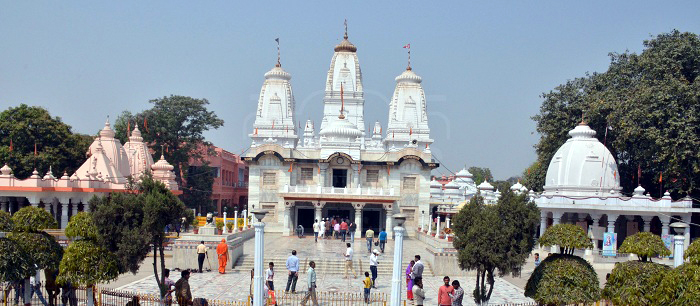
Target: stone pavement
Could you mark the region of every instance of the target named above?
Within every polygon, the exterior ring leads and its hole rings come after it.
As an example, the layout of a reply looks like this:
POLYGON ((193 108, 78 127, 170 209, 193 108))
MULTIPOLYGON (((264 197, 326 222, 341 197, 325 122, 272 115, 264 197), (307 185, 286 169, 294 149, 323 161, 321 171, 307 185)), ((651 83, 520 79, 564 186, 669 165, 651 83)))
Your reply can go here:
MULTIPOLYGON (((247 297, 250 289, 250 272, 232 272, 222 275, 217 272, 193 273, 190 279, 191 288, 194 296, 210 299, 244 301, 247 297)), ((278 235, 265 234, 265 257, 289 256, 292 248, 297 250, 299 258, 335 258, 342 260, 342 255, 345 250, 344 244, 339 240, 325 240, 315 244, 313 238, 282 237, 278 235)), ((318 292, 362 292, 362 277, 343 279, 342 270, 335 274, 317 275, 318 292)), ((531 299, 524 297, 522 289, 502 279, 497 277, 494 291, 490 303, 494 304, 517 303, 533 303, 531 299)), ((120 287, 117 289, 143 293, 153 294, 158 291, 152 275, 120 287)), ((431 276, 425 275, 424 281, 427 299, 426 304, 435 304, 438 289, 442 282, 442 276, 431 276)), ((474 287, 475 277, 466 276, 461 271, 450 277, 460 281, 465 290, 465 305, 474 305, 471 296, 474 287)), ((404 260, 410 259, 416 254, 425 254, 425 249, 420 241, 408 239, 404 241, 404 260)), ((283 267, 276 267, 275 289, 284 291, 287 279, 287 270, 283 267)), ((388 276, 380 275, 377 280, 378 292, 389 294, 391 290, 390 280, 388 276)), ((363 258, 368 258, 365 239, 357 239, 353 246, 356 256, 363 258)), ((390 240, 383 256, 380 257, 380 264, 390 265, 393 258, 393 240, 390 240)), ((308 267, 303 267, 297 285, 297 291, 304 291, 307 285, 305 272, 308 267)), ((253 255, 254 239, 245 242, 244 249, 245 254, 253 255)), ((173 281, 179 279, 179 273, 174 271, 171 274, 173 281)), ((402 296, 406 296, 406 287, 404 282, 402 296)))

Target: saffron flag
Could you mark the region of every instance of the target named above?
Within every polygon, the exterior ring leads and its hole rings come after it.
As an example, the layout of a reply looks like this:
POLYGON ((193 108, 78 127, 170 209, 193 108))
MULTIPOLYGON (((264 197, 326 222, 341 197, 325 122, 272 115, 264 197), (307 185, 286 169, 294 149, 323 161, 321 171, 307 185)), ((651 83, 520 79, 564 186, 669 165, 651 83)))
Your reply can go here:
POLYGON ((273 119, 272 125, 272 129, 274 129, 275 125, 275 120, 273 119))
POLYGON ((409 135, 412 135, 412 127, 410 127, 409 130, 409 135))
POLYGON ((405 45, 402 47, 404 48, 410 49, 410 43, 405 45))
POLYGON ((662 183, 662 172, 660 172, 659 181, 659 183, 662 183))
POLYGON ((144 127, 147 133, 148 132, 149 132, 148 126, 147 123, 147 118, 144 118, 144 127))
POLYGON ((37 145, 35 142, 34 147, 34 156, 37 156, 37 145))
POLYGON ((127 123, 127 136, 130 136, 130 130, 131 132, 130 125, 130 120, 128 120, 127 123))
POLYGON ((288 171, 288 172, 292 172, 293 170, 293 163, 294 162, 290 163, 290 167, 288 171))
POLYGON ((387 165, 387 172, 389 176, 390 174, 390 165, 387 165))
POLYGON ((14 147, 13 145, 13 141, 11 138, 10 142, 9 151, 12 152, 14 147))

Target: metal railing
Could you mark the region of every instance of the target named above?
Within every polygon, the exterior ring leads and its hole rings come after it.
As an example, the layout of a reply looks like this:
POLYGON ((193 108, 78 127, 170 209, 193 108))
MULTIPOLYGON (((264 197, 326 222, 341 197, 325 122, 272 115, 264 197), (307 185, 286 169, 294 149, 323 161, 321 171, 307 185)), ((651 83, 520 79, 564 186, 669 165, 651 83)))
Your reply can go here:
POLYGON ((338 195, 342 194, 349 195, 357 195, 380 196, 399 196, 395 192, 394 188, 353 188, 323 187, 315 185, 311 185, 303 186, 304 185, 292 186, 286 185, 279 191, 286 193, 295 193, 318 194, 329 194, 338 195))
MULTIPOLYGON (((75 306, 79 304, 85 304, 87 301, 87 291, 85 287, 69 287, 51 286, 47 287, 43 282, 32 295, 30 305, 43 305, 39 296, 39 292, 48 305, 60 305, 75 306)), ((10 284, 2 283, 0 295, 0 305, 17 305, 23 303, 24 299, 24 289, 31 290, 30 288, 25 288, 24 282, 10 284)))

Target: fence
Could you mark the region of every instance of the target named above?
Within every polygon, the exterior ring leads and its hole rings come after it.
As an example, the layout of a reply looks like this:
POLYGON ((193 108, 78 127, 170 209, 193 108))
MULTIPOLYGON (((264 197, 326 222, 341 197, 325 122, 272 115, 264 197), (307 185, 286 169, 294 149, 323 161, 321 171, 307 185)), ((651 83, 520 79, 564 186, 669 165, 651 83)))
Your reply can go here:
MULTIPOLYGON (((60 305, 76 306, 79 304, 85 304, 87 301, 87 292, 85 287, 73 287, 69 288, 51 287, 47 288, 43 282, 36 293, 36 291, 32 294, 31 305, 43 305, 39 297, 39 291, 49 306, 60 305)), ((24 300, 24 282, 11 284, 3 283, 1 287, 2 291, 0 294, 0 305, 6 306, 9 305, 16 305, 20 303, 24 300)), ((31 290, 29 287, 25 289, 31 290)))

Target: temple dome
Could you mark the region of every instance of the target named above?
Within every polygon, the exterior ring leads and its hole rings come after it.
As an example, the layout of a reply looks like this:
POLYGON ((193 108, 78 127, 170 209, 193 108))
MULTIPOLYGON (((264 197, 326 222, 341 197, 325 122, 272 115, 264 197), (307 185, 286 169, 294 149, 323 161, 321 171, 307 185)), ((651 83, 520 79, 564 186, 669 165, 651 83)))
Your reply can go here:
POLYGON ((322 136, 329 138, 333 137, 336 138, 347 138, 354 139, 362 135, 362 131, 359 130, 356 125, 347 120, 343 115, 343 118, 339 118, 330 122, 328 126, 321 130, 319 134, 322 136))
POLYGON ((273 68, 264 75, 265 79, 272 79, 289 80, 291 79, 291 75, 279 66, 276 66, 273 68))
POLYGON ((99 133, 100 136, 90 145, 89 150, 91 156, 96 154, 99 146, 104 152, 119 173, 119 175, 113 175, 113 177, 125 177, 131 175, 130 166, 127 154, 119 140, 114 137, 116 132, 112 129, 108 118, 103 128, 99 133))
POLYGON ((492 185, 486 180, 484 180, 484 181, 476 187, 480 190, 491 190, 491 191, 495 189, 493 185, 492 185))
POLYGON ((518 192, 519 191, 524 187, 520 182, 519 180, 517 183, 511 186, 510 190, 514 192, 518 192))
POLYGON ((335 46, 334 51, 337 52, 355 52, 357 51, 357 47, 351 43, 348 39, 347 33, 344 37, 343 41, 342 41, 337 45, 335 46))
POLYGON ((402 74, 396 77, 395 80, 398 84, 403 82, 408 83, 420 83, 422 82, 422 78, 416 74, 409 68, 409 69, 405 70, 402 74))
POLYGON ((572 196, 619 196, 621 189, 617 164, 612 154, 595 136, 596 132, 583 122, 569 132, 570 137, 555 153, 548 167, 544 188, 545 194, 558 194, 572 196))

